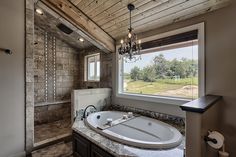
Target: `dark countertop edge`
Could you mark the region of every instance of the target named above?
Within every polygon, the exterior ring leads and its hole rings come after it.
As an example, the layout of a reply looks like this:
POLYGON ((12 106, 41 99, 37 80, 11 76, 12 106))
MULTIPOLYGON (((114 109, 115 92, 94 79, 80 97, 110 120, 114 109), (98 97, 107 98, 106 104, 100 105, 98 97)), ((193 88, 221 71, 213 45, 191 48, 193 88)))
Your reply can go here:
MULTIPOLYGON (((76 133, 88 140, 92 143, 101 148, 105 151, 107 152, 115 157, 123 157, 123 155, 121 155, 117 153, 110 148, 108 147, 110 146, 103 145, 100 143, 99 142, 99 141, 95 139, 90 136, 87 135, 83 132, 76 128, 75 127, 74 129, 72 125, 72 135, 73 137, 73 133, 76 133)), ((83 125, 87 128, 86 129, 92 130, 91 131, 100 136, 103 138, 108 139, 110 140, 110 139, 102 135, 91 129, 87 126, 85 124, 83 125)), ((118 144, 122 144, 121 143, 111 140, 111 141, 118 144)), ((131 157, 135 156, 133 155, 135 154, 130 154, 130 157, 131 157)), ((129 157, 127 154, 125 155, 124 155, 125 157, 129 157)), ((78 122, 79 121, 75 121, 74 123, 78 122)))
POLYGON ((201 113, 201 114, 205 112, 206 111, 217 102, 223 98, 222 96, 214 95, 208 95, 204 96, 200 98, 187 103, 179 107, 183 110, 183 111, 199 113, 201 113), (206 101, 205 103, 206 99, 211 99, 213 100, 208 100, 207 104, 206 101))

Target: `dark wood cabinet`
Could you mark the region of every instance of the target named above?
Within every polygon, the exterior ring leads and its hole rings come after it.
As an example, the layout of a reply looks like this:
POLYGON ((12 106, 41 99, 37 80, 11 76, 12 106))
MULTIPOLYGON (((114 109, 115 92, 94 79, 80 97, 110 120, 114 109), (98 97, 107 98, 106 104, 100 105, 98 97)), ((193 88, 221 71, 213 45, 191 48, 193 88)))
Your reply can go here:
POLYGON ((73 151, 74 157, 90 157, 90 142, 81 136, 75 133, 73 133, 73 151))
POLYGON ((73 156, 76 157, 113 157, 113 156, 101 148, 91 142, 77 133, 75 132, 73 132, 73 156))
POLYGON ((107 152, 103 150, 99 147, 93 144, 92 143, 91 150, 91 157, 114 157, 108 153, 107 152))

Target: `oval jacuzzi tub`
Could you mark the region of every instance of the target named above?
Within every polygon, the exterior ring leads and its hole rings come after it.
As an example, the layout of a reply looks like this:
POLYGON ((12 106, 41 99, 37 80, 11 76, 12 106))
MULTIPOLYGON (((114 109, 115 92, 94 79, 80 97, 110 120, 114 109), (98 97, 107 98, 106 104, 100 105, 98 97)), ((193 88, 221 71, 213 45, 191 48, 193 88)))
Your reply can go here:
POLYGON ((123 112, 111 111, 103 111, 101 112, 97 112, 90 115, 86 118, 86 124, 94 130, 99 133, 111 139, 127 145, 143 148, 154 149, 165 149, 177 147, 182 141, 182 136, 180 132, 175 128, 165 123, 158 120, 142 116, 133 116, 127 117, 127 113, 123 112))

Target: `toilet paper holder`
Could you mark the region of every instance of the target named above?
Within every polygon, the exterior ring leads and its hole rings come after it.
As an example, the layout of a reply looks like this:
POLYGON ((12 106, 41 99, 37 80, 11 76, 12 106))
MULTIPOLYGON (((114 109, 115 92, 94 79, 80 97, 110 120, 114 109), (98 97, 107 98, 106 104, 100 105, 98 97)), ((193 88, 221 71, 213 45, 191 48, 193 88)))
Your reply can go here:
POLYGON ((210 142, 209 141, 215 144, 217 143, 217 140, 213 138, 208 137, 208 135, 204 137, 204 141, 206 142, 210 142))
POLYGON ((229 153, 225 151, 224 136, 220 133, 216 131, 210 131, 209 129, 208 133, 209 134, 204 136, 204 140, 208 145, 217 150, 219 150, 218 153, 219 153, 219 157, 229 157, 229 153))

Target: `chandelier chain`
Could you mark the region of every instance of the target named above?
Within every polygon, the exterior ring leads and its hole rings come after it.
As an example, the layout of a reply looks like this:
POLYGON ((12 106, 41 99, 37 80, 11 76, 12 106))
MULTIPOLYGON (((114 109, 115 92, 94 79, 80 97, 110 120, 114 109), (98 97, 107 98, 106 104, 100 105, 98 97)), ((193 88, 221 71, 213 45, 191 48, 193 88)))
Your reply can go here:
POLYGON ((121 44, 118 50, 120 56, 127 62, 134 62, 141 59, 141 53, 140 55, 141 45, 141 40, 138 40, 137 36, 133 31, 131 17, 132 14, 131 13, 135 8, 133 4, 128 4, 128 8, 130 17, 130 25, 128 29, 128 34, 124 40, 122 38, 121 40, 121 44))

